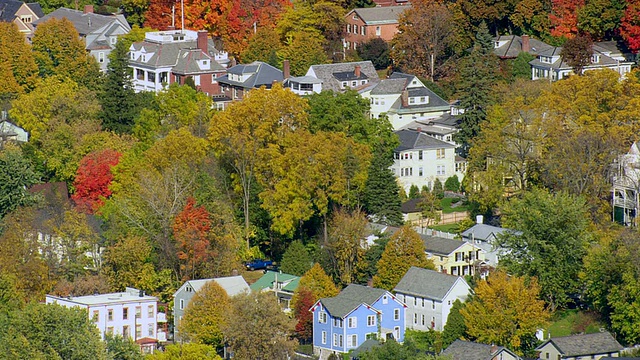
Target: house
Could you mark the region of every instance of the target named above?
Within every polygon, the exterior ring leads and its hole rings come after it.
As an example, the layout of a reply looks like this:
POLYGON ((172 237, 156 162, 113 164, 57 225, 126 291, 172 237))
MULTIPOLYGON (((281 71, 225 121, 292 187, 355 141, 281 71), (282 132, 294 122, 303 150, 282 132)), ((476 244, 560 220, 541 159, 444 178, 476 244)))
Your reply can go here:
POLYGON ((11 22, 15 23, 21 33, 23 33, 29 42, 35 30, 33 22, 44 16, 43 10, 38 2, 30 3, 25 3, 21 1, 13 0, 0 0, 0 21, 5 22, 11 22))
POLYGON ((235 65, 227 69, 227 73, 217 79, 221 89, 220 95, 213 97, 217 107, 221 109, 226 107, 226 105, 233 101, 242 100, 247 92, 253 89, 257 89, 263 87, 270 89, 274 83, 282 83, 284 79, 284 72, 267 63, 258 61, 248 64, 241 64, 235 65))
POLYGON ((311 65, 305 76, 321 80, 321 90, 330 90, 336 92, 342 92, 351 89, 360 91, 378 83, 380 79, 371 61, 361 61, 355 62, 311 65))
MULTIPOLYGON (((459 125, 460 121, 459 116, 447 112, 436 117, 432 117, 424 119, 418 119, 412 121, 403 127, 404 129, 419 130, 424 133, 435 138, 457 146, 459 145, 454 140, 454 136, 459 130, 459 125)), ((453 111, 455 107, 450 107, 451 111, 453 111)))
POLYGON ((431 329, 442 331, 446 323, 449 314, 455 300, 466 301, 471 289, 467 283, 462 277, 450 275, 431 270, 415 267, 411 267, 396 286, 394 290, 399 300, 406 304, 406 328, 423 331, 431 329))
POLYGON ((88 317, 95 323, 103 339, 106 334, 120 335, 147 344, 145 351, 150 347, 155 348, 156 343, 166 341, 166 334, 159 325, 166 322, 166 314, 157 312, 157 298, 146 294, 141 290, 127 287, 124 292, 73 297, 60 297, 46 294, 46 304, 56 304, 68 307, 79 307, 87 310, 88 317))
POLYGON ((377 118, 384 114, 386 114, 394 129, 398 130, 405 127, 413 121, 432 119, 439 117, 450 112, 451 105, 424 85, 417 76, 395 72, 386 79, 379 81, 376 85, 361 93, 363 97, 369 99, 371 104, 371 108, 370 112, 371 116, 377 118))
POLYGON ((437 271, 446 274, 450 274, 456 276, 476 275, 477 272, 482 276, 486 276, 485 265, 485 251, 474 243, 452 239, 426 235, 420 235, 424 243, 427 257, 432 260, 437 271))
POLYGON ((178 326, 184 314, 185 310, 193 296, 207 283, 211 281, 215 282, 224 289, 229 297, 232 297, 243 292, 248 292, 250 289, 248 285, 242 276, 231 276, 225 277, 207 279, 191 280, 185 282, 173 295, 174 299, 173 313, 174 319, 174 341, 180 340, 178 326))
POLYGON ((411 1, 407 0, 373 0, 373 2, 377 7, 392 6, 398 6, 409 5, 411 1))
POLYGON ((543 360, 572 360, 593 359, 598 360, 604 357, 619 357, 620 352, 623 348, 609 332, 601 332, 597 333, 591 334, 574 335, 562 337, 552 338, 544 342, 535 349, 539 354, 538 359, 543 360))
POLYGON ((374 38, 380 38, 387 42, 391 41, 398 30, 398 20, 401 14, 412 6, 407 5, 405 6, 392 6, 365 8, 357 8, 350 11, 345 15, 345 36, 343 42, 344 50, 356 50, 359 45, 374 38))
POLYGON ((466 173, 459 171, 462 167, 458 163, 455 151, 456 146, 428 135, 420 131, 405 129, 394 131, 400 140, 400 144, 394 151, 394 163, 391 167, 391 169, 397 177, 401 187, 407 192, 413 184, 421 189, 425 185, 428 189, 432 189, 434 181, 438 178, 443 185, 448 178, 456 174, 461 181, 466 173))
POLYGON ((35 27, 53 18, 60 19, 65 18, 71 22, 85 43, 85 49, 96 59, 100 66, 101 71, 106 71, 109 60, 108 56, 115 47, 117 42, 118 36, 130 33, 131 29, 123 14, 109 15, 104 15, 93 13, 93 5, 85 5, 84 11, 80 11, 66 8, 60 8, 34 22, 35 27))
POLYGON ((299 276, 292 275, 273 271, 266 271, 264 275, 249 287, 253 291, 269 291, 274 292, 282 308, 287 312, 291 310, 291 301, 293 294, 297 288, 300 280, 299 276))
POLYGON ((130 48, 130 54, 129 65, 133 73, 133 84, 136 92, 147 91, 159 92, 171 84, 176 83, 184 85, 188 78, 192 80, 195 88, 211 96, 219 94, 220 88, 217 80, 225 74, 226 70, 225 65, 229 62, 227 53, 218 51, 206 31, 178 30, 170 30, 168 31, 151 32, 145 33, 145 41, 133 43, 130 48))
POLYGON ((461 237, 466 241, 474 244, 485 251, 485 260, 487 264, 492 267, 497 266, 500 258, 507 250, 501 247, 498 242, 500 235, 511 233, 516 234, 521 234, 521 231, 512 230, 490 225, 484 224, 482 215, 478 215, 476 218, 476 224, 470 228, 461 233, 461 237))
MULTIPOLYGON (((24 143, 28 142, 29 133, 21 127, 15 124, 5 118, 0 120, 0 144, 4 144, 5 142, 9 142, 24 143)), ((7 114, 3 111, 2 113, 7 114)))
POLYGON ((452 360, 520 360, 520 357, 510 350, 502 346, 490 345, 466 341, 458 339, 442 352, 442 355, 448 357, 452 360))
POLYGON ((613 221, 617 222, 625 226, 638 226, 637 218, 640 207, 640 148, 635 141, 631 146, 629 152, 618 157, 612 165, 613 169, 612 188, 612 197, 613 221))
POLYGON ((319 299, 310 310, 313 314, 313 342, 314 354, 322 359, 326 359, 332 354, 346 353, 359 347, 368 339, 385 339, 391 337, 400 342, 404 341, 405 321, 405 304, 390 292, 385 290, 352 284, 341 291, 336 297, 319 299))
POLYGON ((516 35, 501 35, 494 39, 494 47, 493 51, 500 59, 514 59, 518 57, 520 53, 525 52, 535 56, 539 55, 543 51, 547 51, 554 47, 535 38, 531 38, 527 35, 518 36, 516 35))

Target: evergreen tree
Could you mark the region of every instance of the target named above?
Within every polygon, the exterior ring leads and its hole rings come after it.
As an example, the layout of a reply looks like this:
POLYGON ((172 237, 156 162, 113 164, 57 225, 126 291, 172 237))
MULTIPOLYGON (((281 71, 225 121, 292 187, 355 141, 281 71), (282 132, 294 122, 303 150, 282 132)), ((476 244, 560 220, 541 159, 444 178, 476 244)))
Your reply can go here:
POLYGON ((511 63, 511 75, 513 82, 517 79, 522 79, 531 80, 531 65, 528 63, 536 58, 534 56, 526 52, 521 52, 511 63))
POLYGON ((377 221, 393 225, 399 225, 403 222, 401 210, 401 199, 400 194, 401 190, 391 169, 389 168, 393 162, 391 157, 380 156, 380 153, 373 156, 369 171, 365 191, 365 202, 364 206, 368 214, 375 215, 377 221))
POLYGON ((413 184, 410 187, 409 192, 409 196, 408 194, 409 199, 416 199, 420 197, 420 190, 417 185, 413 184))
POLYGON ((444 191, 442 183, 438 178, 436 178, 433 184, 432 194, 436 196, 436 198, 441 199, 444 197, 444 191))
POLYGON ((460 300, 456 299, 453 305, 447 318, 447 321, 444 327, 442 335, 442 344, 443 348, 446 348, 456 340, 461 339, 465 336, 466 332, 466 326, 464 321, 464 317, 460 314, 460 310, 465 306, 460 300))
POLYGON ((312 263, 309 253, 301 241, 298 240, 291 243, 283 255, 280 268, 285 273, 300 276, 304 275, 311 267, 312 263))
POLYGON ((453 175, 446 180, 444 185, 444 189, 448 191, 452 191, 456 192, 460 190, 460 182, 457 176, 458 175, 453 175))

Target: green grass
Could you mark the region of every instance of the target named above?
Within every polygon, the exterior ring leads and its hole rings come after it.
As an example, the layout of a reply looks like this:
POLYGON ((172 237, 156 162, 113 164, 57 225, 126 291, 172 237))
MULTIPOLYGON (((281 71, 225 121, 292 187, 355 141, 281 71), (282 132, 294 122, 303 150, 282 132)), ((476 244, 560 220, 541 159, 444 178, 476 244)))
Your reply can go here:
POLYGON ((588 334, 599 332, 599 329, 604 326, 593 313, 579 311, 575 309, 559 311, 554 315, 551 325, 548 327, 548 331, 552 337, 561 337, 583 332, 588 334))
POLYGON ((452 207, 452 204, 458 201, 462 201, 462 200, 455 198, 444 198, 441 200, 441 204, 443 213, 463 212, 468 210, 468 205, 462 202, 455 207, 452 207))
POLYGON ((312 344, 307 344, 305 345, 299 345, 297 350, 300 354, 301 353, 309 355, 313 355, 313 349, 312 344))
POLYGON ((429 226, 429 228, 444 232, 455 233, 457 233, 459 229, 459 225, 456 223, 452 224, 437 225, 429 226))

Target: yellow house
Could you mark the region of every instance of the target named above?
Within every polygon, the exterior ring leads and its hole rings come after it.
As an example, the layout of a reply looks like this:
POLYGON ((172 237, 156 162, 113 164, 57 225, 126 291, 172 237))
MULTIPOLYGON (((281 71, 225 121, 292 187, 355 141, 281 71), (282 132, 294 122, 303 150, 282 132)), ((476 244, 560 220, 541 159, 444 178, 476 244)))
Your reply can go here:
MULTIPOLYGON (((425 235, 421 235, 425 246, 425 251, 428 258, 432 260, 437 271, 444 273, 458 276, 475 275, 478 270, 485 267, 485 251, 476 245, 465 241, 457 240, 425 235)), ((487 274, 479 272, 482 276, 487 274)))

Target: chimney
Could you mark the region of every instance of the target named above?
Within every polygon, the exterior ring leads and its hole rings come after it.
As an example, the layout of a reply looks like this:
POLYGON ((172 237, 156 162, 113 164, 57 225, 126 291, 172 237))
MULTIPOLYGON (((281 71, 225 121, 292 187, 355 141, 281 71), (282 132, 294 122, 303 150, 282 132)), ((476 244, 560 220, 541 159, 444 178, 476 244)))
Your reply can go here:
POLYGON ((288 60, 284 60, 283 63, 283 75, 284 79, 288 79, 290 76, 290 61, 288 60))
POLYGON ((494 344, 492 344, 491 347, 491 355, 496 354, 494 353, 498 350, 498 346, 494 344))
POLYGON ((422 130, 421 127, 418 127, 417 130, 418 133, 421 133, 422 130))
POLYGON ((167 31, 171 31, 175 30, 175 26, 167 26, 166 29, 167 31))
POLYGON ((522 35, 522 51, 524 52, 528 52, 531 50, 530 45, 530 39, 528 35, 522 35))
POLYGON ((229 63, 229 68, 232 67, 236 66, 237 63, 235 57, 231 57, 230 64, 229 63))
POLYGON ((232 272, 232 276, 238 276, 238 271, 237 269, 233 269, 232 272))
POLYGON ((93 5, 85 5, 84 8, 84 14, 92 13, 94 12, 94 8, 93 5))
POLYGON ((403 107, 409 106, 408 105, 408 91, 409 90, 405 89, 402 91, 401 98, 401 102, 403 107))
POLYGON ((361 75, 361 67, 360 65, 356 65, 355 68, 354 74, 356 78, 359 78, 361 75))
POLYGON ((199 49, 206 54, 208 54, 208 32, 203 30, 199 30, 197 34, 197 48, 199 49))
POLYGON ((476 218, 476 223, 479 224, 483 224, 483 215, 477 215, 476 218))

